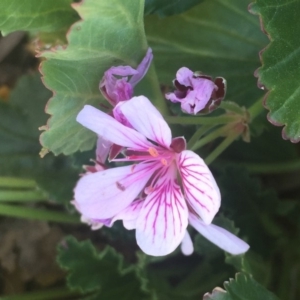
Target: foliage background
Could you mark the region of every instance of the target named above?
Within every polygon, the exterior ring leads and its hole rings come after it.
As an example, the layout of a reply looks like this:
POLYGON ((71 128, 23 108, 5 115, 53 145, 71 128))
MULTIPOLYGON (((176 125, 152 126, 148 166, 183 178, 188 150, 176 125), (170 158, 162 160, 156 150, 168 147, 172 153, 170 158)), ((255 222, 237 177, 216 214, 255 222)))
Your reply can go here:
MULTIPOLYGON (((300 136, 299 117, 299 21, 300 1, 258 0, 248 10, 249 0, 188 0, 152 0, 140 1, 100 0, 71 1, 23 0, 0 0, 0 29, 3 36, 0 40, 0 174, 0 233, 1 291, 4 299, 129 299, 208 299, 221 300, 254 299, 299 299, 299 225, 299 145, 281 138, 297 142, 300 136), (124 64, 136 67, 144 55, 148 45, 154 50, 154 63, 143 81, 135 90, 136 94, 145 94, 167 115, 168 108, 160 92, 170 90, 176 71, 183 66, 215 76, 226 77, 228 84, 227 99, 247 108, 258 107, 256 117, 250 124, 251 142, 236 141, 210 165, 222 192, 222 207, 214 222, 237 234, 251 245, 251 250, 244 255, 235 257, 225 254, 192 230, 196 253, 189 257, 184 257, 179 250, 164 258, 147 257, 137 249, 133 232, 124 230, 121 224, 116 223, 113 228, 94 232, 81 223, 69 202, 72 198, 72 191, 84 164, 94 157, 95 136, 75 122, 75 117, 85 103, 97 106, 104 101, 98 89, 99 82, 105 70, 114 65, 124 64)), ((173 136, 184 134, 189 139, 198 125, 173 125, 173 136)), ((199 154, 206 158, 222 139, 217 139, 200 148, 199 154)))

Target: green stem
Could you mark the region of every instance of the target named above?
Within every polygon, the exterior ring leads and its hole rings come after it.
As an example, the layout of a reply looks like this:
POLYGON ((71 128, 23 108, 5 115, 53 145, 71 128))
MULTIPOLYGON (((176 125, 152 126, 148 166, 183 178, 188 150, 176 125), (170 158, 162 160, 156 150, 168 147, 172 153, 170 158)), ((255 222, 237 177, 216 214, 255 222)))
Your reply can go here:
POLYGON ((69 289, 65 288, 59 288, 61 289, 41 290, 43 291, 31 292, 27 293, 18 295, 11 295, 5 296, 0 298, 2 300, 57 300, 67 299, 71 297, 72 297, 73 300, 75 296, 79 297, 81 294, 78 292, 70 291, 69 289))
POLYGON ((197 142, 192 146, 191 150, 195 151, 196 150, 200 148, 210 142, 223 135, 228 128, 226 127, 228 126, 223 126, 213 131, 197 142))
POLYGON ((30 219, 34 219, 38 220, 58 222, 65 223, 80 223, 79 220, 78 216, 70 215, 65 213, 53 211, 36 209, 23 206, 12 205, 4 204, 0 204, 0 215, 21 218, 30 219))
POLYGON ((220 115, 222 116, 214 117, 186 117, 166 116, 164 117, 166 121, 170 124, 176 124, 195 125, 215 125, 213 126, 220 125, 230 123, 237 120, 236 116, 230 115, 220 115))
POLYGON ((209 125, 205 125, 198 128, 198 129, 191 138, 187 144, 187 149, 193 148, 192 147, 206 132, 214 127, 214 126, 209 125))
POLYGON ((252 120, 256 117, 263 111, 264 111, 264 108, 262 103, 263 99, 264 98, 260 98, 249 108, 248 109, 249 114, 250 112, 251 120, 252 120))
POLYGON ((206 164, 208 165, 211 163, 236 139, 240 134, 235 132, 225 138, 213 151, 209 154, 205 160, 206 164))
POLYGON ((240 163, 240 165, 246 167, 250 172, 254 173, 269 174, 269 173, 276 174, 295 171, 300 170, 300 161, 299 159, 297 160, 287 161, 283 162, 271 163, 240 163))
POLYGON ((36 187, 36 183, 35 181, 30 179, 26 179, 10 177, 0 177, 0 187, 6 187, 25 188, 34 188, 36 187))
POLYGON ((147 78, 149 83, 151 87, 152 92, 155 98, 151 99, 153 103, 156 107, 163 115, 168 115, 168 108, 166 104, 166 99, 164 99, 164 98, 161 91, 157 75, 154 64, 152 63, 147 73, 146 79, 147 78))
POLYGON ((47 196, 40 191, 38 190, 33 190, 15 191, 17 190, 12 191, 0 190, 0 202, 3 201, 17 201, 21 202, 32 201, 41 201, 46 200, 49 198, 47 196))
POLYGON ((229 101, 222 101, 219 107, 227 111, 233 112, 239 115, 244 115, 245 113, 245 109, 239 106, 237 103, 229 101))

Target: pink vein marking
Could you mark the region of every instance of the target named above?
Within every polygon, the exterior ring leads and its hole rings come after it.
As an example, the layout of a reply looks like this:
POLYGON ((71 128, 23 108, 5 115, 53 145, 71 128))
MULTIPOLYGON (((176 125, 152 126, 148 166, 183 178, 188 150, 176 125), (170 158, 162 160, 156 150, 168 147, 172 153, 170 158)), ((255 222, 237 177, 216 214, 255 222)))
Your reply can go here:
MULTIPOLYGON (((178 205, 183 208, 183 206, 180 202, 180 198, 178 197, 180 193, 179 187, 173 186, 173 188, 170 181, 166 184, 162 184, 152 193, 156 193, 151 200, 147 205, 151 205, 146 216, 146 220, 145 225, 146 226, 149 215, 154 208, 156 204, 156 211, 155 213, 156 217, 155 217, 152 225, 153 233, 153 243, 155 238, 156 232, 156 225, 160 207, 163 206, 165 209, 164 214, 165 218, 164 237, 165 239, 167 235, 168 224, 167 217, 167 208, 176 208, 180 221, 180 232, 182 229, 182 221, 181 216, 178 205), (167 194, 171 195, 170 196, 171 203, 167 204, 167 194)), ((173 220, 173 235, 176 236, 175 227, 176 229, 175 222, 175 215, 176 214, 172 213, 173 220)))

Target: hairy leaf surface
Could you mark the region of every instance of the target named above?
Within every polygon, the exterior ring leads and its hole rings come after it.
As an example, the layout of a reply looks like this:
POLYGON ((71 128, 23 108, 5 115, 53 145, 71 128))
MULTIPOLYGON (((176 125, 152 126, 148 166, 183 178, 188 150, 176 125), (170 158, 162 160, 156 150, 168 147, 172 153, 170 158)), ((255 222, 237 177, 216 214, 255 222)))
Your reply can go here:
POLYGON ((260 300, 278 300, 278 298, 254 280, 252 276, 248 274, 238 273, 234 279, 230 279, 229 281, 224 283, 224 288, 225 286, 226 291, 220 288, 216 288, 211 294, 206 294, 202 300, 240 300, 251 299, 260 300))
POLYGON ((112 248, 108 246, 99 254, 90 241, 78 242, 73 236, 68 236, 58 249, 58 255, 57 259, 60 266, 64 269, 69 271, 67 278, 68 285, 72 289, 76 289, 82 292, 96 292, 91 299, 125 299, 142 300, 146 294, 141 289, 142 285, 133 266, 124 267, 123 257, 112 248))
POLYGON ((299 37, 300 33, 299 13, 300 9, 300 0, 291 1, 281 0, 276 1, 270 0, 258 0, 252 6, 252 11, 260 16, 262 23, 263 29, 269 37, 271 42, 268 46, 261 54, 262 67, 258 71, 259 85, 265 86, 269 91, 266 96, 265 101, 265 106, 270 111, 268 116, 271 123, 275 125, 284 126, 282 133, 284 139, 288 139, 294 142, 300 142, 300 120, 299 116, 300 110, 300 86, 299 82, 300 72, 300 41, 299 37))
POLYGON ((76 12, 71 7, 72 0, 21 0, 23 1, 15 0, 0 0, 0 29, 4 35, 17 30, 36 32, 52 32, 64 29, 66 31, 68 27, 78 19, 76 12))
POLYGON ((99 83, 105 71, 111 66, 126 65, 136 67, 146 53, 147 45, 144 34, 143 21, 143 13, 144 5, 143 1, 130 0, 126 1, 119 1, 115 0, 109 1, 87 0, 79 4, 73 5, 83 20, 73 26, 68 36, 69 46, 65 49, 42 53, 48 59, 42 63, 41 70, 44 76, 44 83, 55 94, 48 104, 46 110, 51 116, 48 122, 48 128, 41 136, 41 141, 44 147, 49 149, 56 155, 61 153, 70 154, 78 150, 90 150, 94 144, 96 135, 76 122, 76 116, 86 103, 100 108, 101 98, 99 90, 99 83))

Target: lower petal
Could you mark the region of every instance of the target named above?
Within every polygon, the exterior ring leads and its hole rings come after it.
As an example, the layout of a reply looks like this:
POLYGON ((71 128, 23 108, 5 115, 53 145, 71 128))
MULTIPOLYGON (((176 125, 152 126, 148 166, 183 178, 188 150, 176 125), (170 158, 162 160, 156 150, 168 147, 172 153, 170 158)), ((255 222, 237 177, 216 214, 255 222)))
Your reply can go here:
POLYGON ((191 255, 194 251, 193 243, 189 234, 187 230, 182 241, 181 246, 181 250, 183 254, 187 256, 191 255))
POLYGON ((160 256, 166 255, 174 251, 181 242, 185 234, 188 221, 188 210, 179 186, 172 180, 167 181, 162 177, 158 182, 154 190, 148 195, 140 212, 136 225, 136 234, 137 242, 140 247, 147 255, 160 256))
POLYGON ((123 222, 124 227, 129 230, 137 228, 136 227, 136 221, 143 205, 144 199, 139 199, 141 200, 136 200, 131 203, 128 207, 123 210, 114 217, 113 221, 120 220, 124 221, 123 222))
POLYGON ((153 173, 150 167, 139 163, 138 165, 121 167, 111 169, 85 175, 78 182, 74 191, 75 195, 76 207, 81 213, 88 218, 95 219, 106 219, 111 218, 124 209, 136 198, 147 182, 153 173))
POLYGON ((195 216, 191 214, 189 218, 190 224, 202 235, 211 242, 230 254, 237 255, 244 253, 249 249, 249 245, 239 238, 228 231, 218 226, 211 224, 207 225, 195 216))
POLYGON ((187 201, 195 212, 195 213, 199 215, 206 224, 209 224, 219 209, 221 200, 220 192, 218 187, 215 181, 213 176, 204 161, 195 153, 188 150, 184 150, 178 157, 178 167, 182 180, 182 184, 184 189, 184 193, 187 201))

